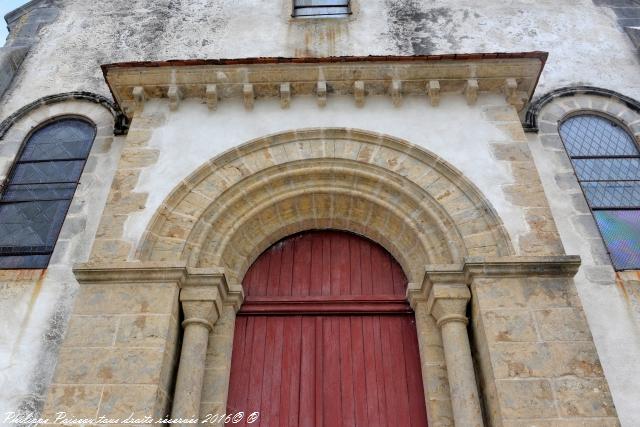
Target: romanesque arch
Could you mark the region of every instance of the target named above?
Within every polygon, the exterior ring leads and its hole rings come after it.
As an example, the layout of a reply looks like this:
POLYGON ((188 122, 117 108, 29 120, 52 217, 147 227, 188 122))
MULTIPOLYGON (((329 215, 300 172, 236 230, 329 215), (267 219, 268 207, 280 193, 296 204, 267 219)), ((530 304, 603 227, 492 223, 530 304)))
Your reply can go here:
POLYGON ((497 214, 475 186, 453 167, 432 153, 396 138, 375 133, 343 128, 325 128, 286 132, 254 140, 224 153, 206 163, 176 187, 152 219, 138 251, 139 259, 149 261, 184 260, 196 267, 223 266, 230 281, 238 282, 256 257, 272 244, 285 236, 304 230, 330 228, 356 232, 378 242, 396 257, 412 282, 422 280, 425 264, 448 264, 461 262, 464 256, 483 255, 508 256, 514 252, 506 232, 497 214))

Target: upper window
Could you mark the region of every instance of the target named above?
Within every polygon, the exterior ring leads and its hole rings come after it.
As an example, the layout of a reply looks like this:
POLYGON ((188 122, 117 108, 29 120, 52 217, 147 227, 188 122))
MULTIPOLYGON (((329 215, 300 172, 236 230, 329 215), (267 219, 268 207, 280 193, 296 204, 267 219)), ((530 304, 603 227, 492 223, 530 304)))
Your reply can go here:
POLYGON ((338 17, 345 16, 350 14, 349 0, 294 0, 293 17, 299 17, 320 18, 327 17, 338 17))
POLYGON ((96 133, 94 126, 82 120, 73 118, 65 118, 46 125, 33 133, 24 145, 17 161, 14 165, 0 197, 0 268, 46 268, 56 243, 61 228, 82 172, 96 133))
POLYGON ((613 121, 597 115, 586 114, 572 117, 563 122, 560 127, 560 134, 570 158, 581 186, 607 247, 616 270, 635 269, 640 268, 640 153, 633 137, 613 121))

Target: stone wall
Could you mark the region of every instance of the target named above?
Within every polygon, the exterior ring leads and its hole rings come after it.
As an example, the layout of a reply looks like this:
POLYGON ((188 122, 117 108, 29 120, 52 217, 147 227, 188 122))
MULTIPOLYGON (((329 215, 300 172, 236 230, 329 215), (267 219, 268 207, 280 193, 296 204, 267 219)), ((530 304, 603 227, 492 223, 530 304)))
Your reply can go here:
POLYGON ((37 413, 42 407, 57 359, 58 348, 63 340, 77 287, 77 283, 71 270, 73 263, 87 261, 120 152, 121 139, 113 136, 114 119, 110 111, 99 105, 87 101, 69 100, 64 102, 39 106, 17 120, 0 142, 0 180, 5 178, 24 140, 33 128, 56 117, 73 116, 82 116, 96 125, 97 133, 91 151, 47 270, 7 270, 0 272, 0 309, 4 315, 0 332, 0 381, 3 385, 0 395, 0 413, 15 412, 22 414, 37 413))
POLYGON ((640 335, 638 331, 640 313, 634 272, 615 273, 597 226, 588 206, 558 132, 559 122, 568 115, 583 112, 593 112, 609 117, 623 126, 640 141, 640 115, 624 102, 614 96, 585 95, 578 92, 555 98, 544 106, 538 117, 540 131, 538 135, 529 135, 529 144, 548 198, 553 216, 567 253, 581 255, 583 264, 575 279, 576 286, 587 317, 589 326, 612 391, 623 425, 634 425, 636 420, 640 418, 640 407, 636 398, 632 397, 637 389, 632 378, 640 377, 640 370, 634 360, 640 357, 640 335))
POLYGON ((148 416, 156 420, 170 415, 171 399, 178 356, 180 331, 177 278, 172 282, 159 277, 154 280, 144 276, 127 280, 110 279, 103 274, 98 277, 92 277, 89 270, 84 280, 79 272, 81 284, 69 322, 64 342, 59 352, 56 370, 48 393, 48 397, 41 416, 55 422, 59 412, 65 412, 69 418, 99 419, 103 418, 124 420, 131 415, 140 419, 148 416))
POLYGON ((355 1, 353 17, 345 20, 295 20, 290 17, 290 0, 264 2, 253 0, 214 0, 176 1, 120 0, 108 2, 87 2, 83 0, 65 0, 56 2, 60 9, 56 22, 39 30, 39 41, 29 52, 0 109, 0 118, 4 118, 25 104, 44 95, 77 90, 86 90, 109 96, 98 65, 111 62, 200 58, 236 58, 270 56, 277 57, 367 55, 398 55, 487 52, 548 51, 552 54, 537 93, 542 94, 557 87, 580 83, 609 88, 640 98, 640 81, 636 54, 627 36, 619 27, 612 9, 595 5, 592 0, 575 0, 567 2, 485 1, 481 7, 467 0, 422 2, 414 0, 355 1), (616 73, 610 73, 610 63, 616 63, 616 73))
POLYGON ((559 277, 477 278, 472 283, 472 317, 480 376, 487 403, 486 414, 492 426, 590 426, 594 427, 619 426, 617 415, 596 349, 572 279, 559 277))

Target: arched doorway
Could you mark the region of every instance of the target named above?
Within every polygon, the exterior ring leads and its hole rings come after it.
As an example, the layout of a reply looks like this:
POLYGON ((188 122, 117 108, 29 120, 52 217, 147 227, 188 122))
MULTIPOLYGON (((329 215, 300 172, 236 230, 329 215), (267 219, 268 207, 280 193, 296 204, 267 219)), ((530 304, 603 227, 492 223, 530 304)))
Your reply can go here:
POLYGON ((377 243, 351 233, 324 230, 306 232, 286 238, 266 250, 249 269, 243 281, 246 298, 236 320, 228 403, 228 412, 261 411, 259 426, 425 426, 427 422, 419 353, 414 317, 405 298, 407 279, 397 261, 377 243))

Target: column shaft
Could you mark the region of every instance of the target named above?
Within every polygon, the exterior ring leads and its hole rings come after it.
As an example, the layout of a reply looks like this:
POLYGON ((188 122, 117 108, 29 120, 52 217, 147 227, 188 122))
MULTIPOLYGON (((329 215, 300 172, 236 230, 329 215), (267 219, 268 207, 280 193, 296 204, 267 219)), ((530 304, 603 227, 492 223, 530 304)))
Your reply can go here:
POLYGON ((467 330, 465 321, 448 321, 441 325, 442 337, 452 402, 455 427, 483 427, 483 422, 478 393, 467 330))
MULTIPOLYGON (((203 321, 186 323, 184 330, 180 361, 179 365, 171 419, 188 419, 199 418, 201 398, 209 333, 212 327, 203 321)), ((173 425, 181 426, 190 424, 182 424, 178 423, 173 425)))

